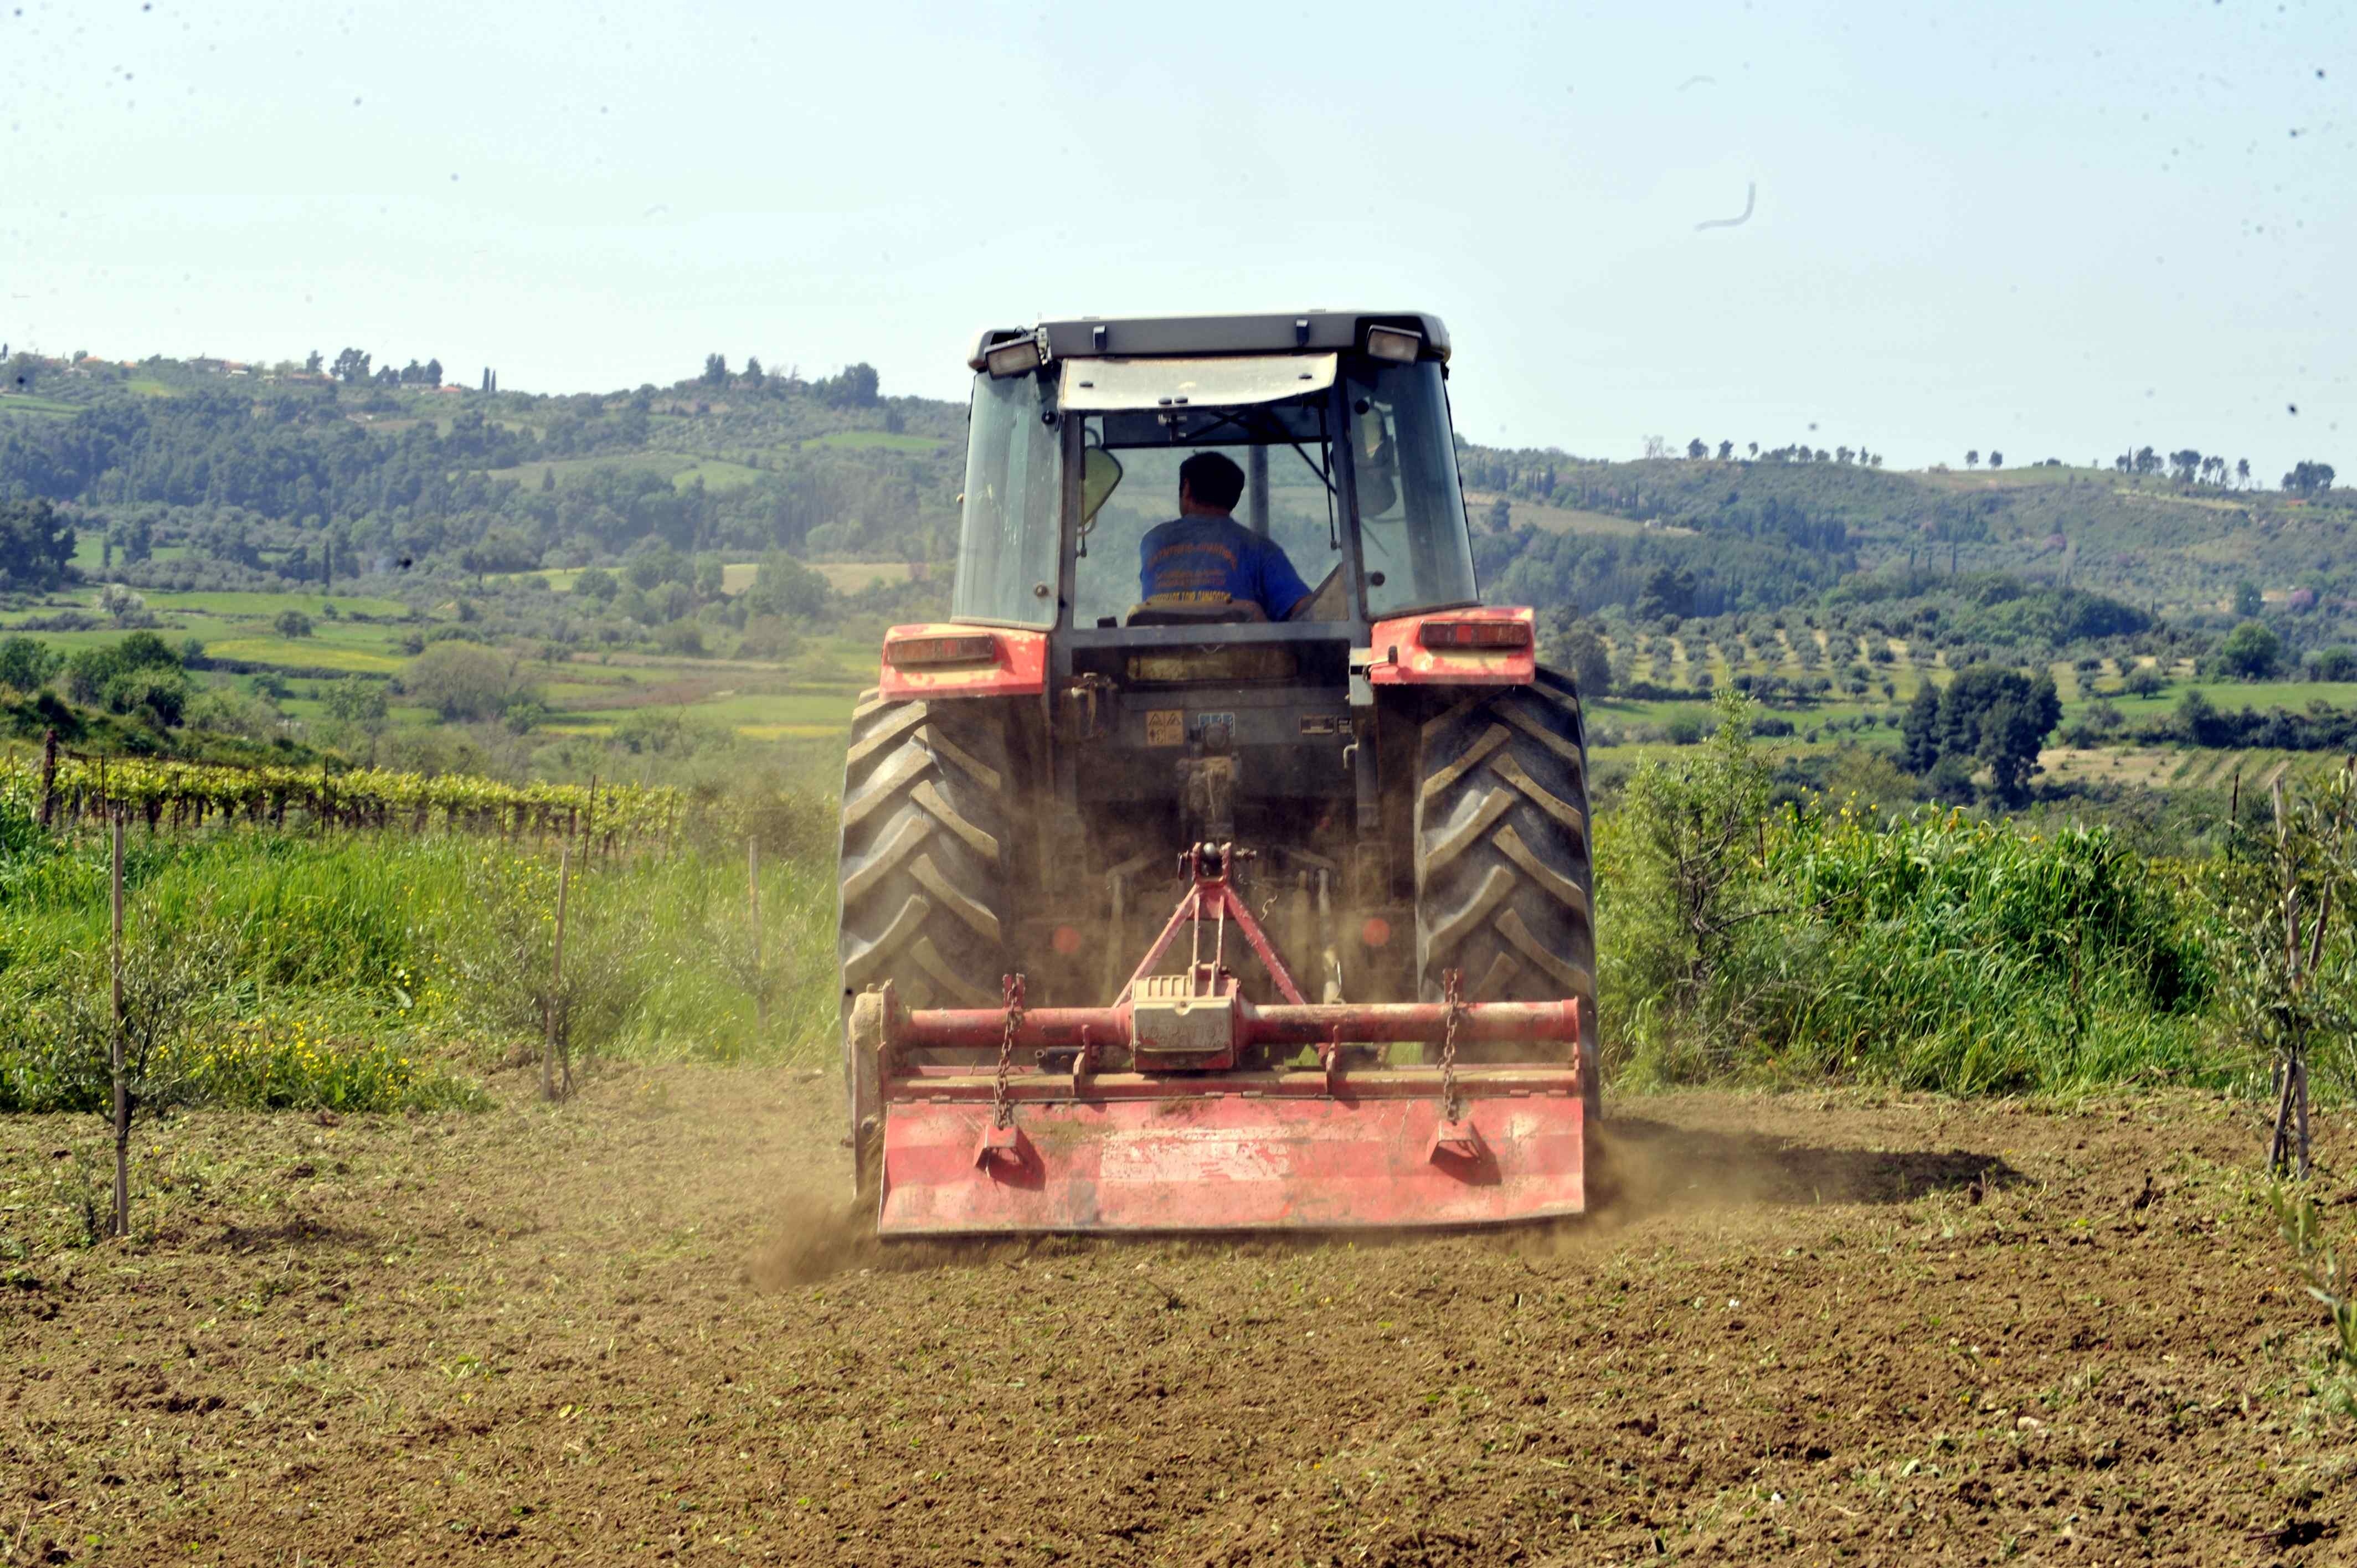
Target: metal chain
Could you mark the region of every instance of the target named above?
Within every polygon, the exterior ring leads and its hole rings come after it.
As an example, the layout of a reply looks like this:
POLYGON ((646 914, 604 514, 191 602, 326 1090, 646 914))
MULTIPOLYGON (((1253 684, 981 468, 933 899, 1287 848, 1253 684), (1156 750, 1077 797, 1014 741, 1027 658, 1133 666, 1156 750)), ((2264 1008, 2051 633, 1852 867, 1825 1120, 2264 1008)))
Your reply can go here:
POLYGON ((996 1071, 994 1089, 993 1126, 1003 1131, 1012 1125, 1013 1109, 1006 1096, 1015 1040, 1024 1010, 1025 977, 1019 973, 1003 974, 1003 996, 1006 1016, 996 1071))
POLYGON ((1442 975, 1446 1011, 1444 1038, 1441 1058, 1441 1108, 1444 1120, 1452 1123, 1460 1118, 1455 1074, 1458 1022, 1463 1009, 1461 994, 1461 971, 1449 968, 1442 975))

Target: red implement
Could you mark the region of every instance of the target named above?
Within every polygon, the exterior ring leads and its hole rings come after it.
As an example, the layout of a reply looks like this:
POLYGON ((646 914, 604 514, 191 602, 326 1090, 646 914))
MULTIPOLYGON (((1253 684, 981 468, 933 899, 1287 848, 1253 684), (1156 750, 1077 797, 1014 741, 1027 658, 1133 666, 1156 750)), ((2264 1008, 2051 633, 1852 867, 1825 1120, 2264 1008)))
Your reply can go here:
POLYGON ((989 1101, 890 1104, 885 1117, 878 1233, 889 1237, 961 1233, 1335 1230, 1480 1225, 1576 1214, 1584 1208, 1582 1103, 1575 1081, 1560 1092, 1469 1101, 1465 1120, 1477 1134, 1471 1157, 1431 1149, 1441 1121, 1437 1095, 1397 1099, 1247 1098, 1241 1092, 1020 1104, 1012 1152, 976 1161, 976 1144, 993 1121, 989 1101))
POLYGON ((872 1058, 880 1134, 874 1147, 879 1234, 1344 1230, 1473 1226, 1574 1215, 1585 1208, 1581 1011, 1577 1002, 1464 1004, 1453 975, 1439 1004, 1307 1004, 1226 875, 1237 852, 1207 845, 1189 853, 1194 883, 1123 993, 1107 1007, 1026 1007, 1021 976, 1006 976, 1003 1008, 904 1012, 888 985, 860 997, 852 1015, 852 1050, 872 1058), (1228 923, 1266 968, 1282 1002, 1255 1005, 1222 961, 1228 923), (1352 1046, 1437 1045, 1432 1065, 1353 1067, 1352 1046), (1182 974, 1150 972, 1185 925, 1195 929, 1182 974), (1490 1047, 1480 1064, 1458 1064, 1459 1042, 1490 1047), (1527 1060, 1497 1062, 1501 1044, 1527 1046, 1527 1060), (1317 1051, 1317 1069, 1290 1065, 1303 1049, 1317 1051))

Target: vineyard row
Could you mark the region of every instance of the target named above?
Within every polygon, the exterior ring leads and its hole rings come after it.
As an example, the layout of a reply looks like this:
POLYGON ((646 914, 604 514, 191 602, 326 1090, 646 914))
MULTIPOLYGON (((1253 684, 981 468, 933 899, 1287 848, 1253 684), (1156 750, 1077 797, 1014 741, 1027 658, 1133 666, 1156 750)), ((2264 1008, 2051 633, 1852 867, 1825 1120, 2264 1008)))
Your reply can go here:
POLYGON ((0 790, 48 826, 105 819, 119 811, 156 831, 167 826, 185 830, 241 820, 283 827, 291 810, 312 823, 361 830, 423 832, 432 827, 506 836, 565 837, 611 850, 631 843, 668 842, 682 823, 683 792, 668 786, 532 784, 513 785, 463 774, 425 775, 371 768, 330 774, 324 769, 210 765, 170 760, 91 757, 52 750, 38 757, 0 757, 0 790))

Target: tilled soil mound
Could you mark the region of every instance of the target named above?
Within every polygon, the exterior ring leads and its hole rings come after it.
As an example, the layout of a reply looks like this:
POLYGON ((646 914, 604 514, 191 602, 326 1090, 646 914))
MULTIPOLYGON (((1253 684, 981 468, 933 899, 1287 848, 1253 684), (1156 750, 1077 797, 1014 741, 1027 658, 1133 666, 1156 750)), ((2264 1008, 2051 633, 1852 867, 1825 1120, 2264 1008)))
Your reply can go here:
MULTIPOLYGON (((322 1563, 701 1558, 881 1563, 1867 1562, 2341 1562, 2350 1552, 2357 1426, 2312 1395, 2325 1340, 2261 1197, 2253 1108, 2196 1098, 2112 1102, 2063 1114, 2004 1104, 1686 1095, 1621 1103, 1609 1132, 1609 1206, 1581 1222, 1510 1234, 1306 1242, 1168 1240, 878 1248, 847 1215, 827 1086, 746 1072, 676 1070, 606 1078, 571 1106, 422 1120, 200 1116, 141 1130, 142 1238, 76 1246, 100 1136, 93 1119, 0 1119, 0 1562, 322 1563)), ((2343 1229, 2357 1192, 2320 1183, 2343 1229)))

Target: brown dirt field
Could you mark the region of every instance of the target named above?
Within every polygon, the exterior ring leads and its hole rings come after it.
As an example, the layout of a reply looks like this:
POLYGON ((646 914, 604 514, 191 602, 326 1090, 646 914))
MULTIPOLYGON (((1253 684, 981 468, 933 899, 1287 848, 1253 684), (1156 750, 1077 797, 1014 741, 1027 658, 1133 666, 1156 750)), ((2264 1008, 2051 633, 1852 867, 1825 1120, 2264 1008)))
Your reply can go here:
MULTIPOLYGON (((142 1130, 142 1238, 81 1247, 78 1195, 97 1179, 95 1118, 0 1118, 0 1561, 318 1563, 743 1559, 863 1563, 1875 1562, 2345 1562, 2357 1430, 2311 1395, 2324 1340, 2259 1198, 2255 1109, 2190 1096, 2062 1111, 1869 1097, 1672 1095, 1619 1107, 1609 1210, 1550 1230, 1372 1242, 1076 1241, 881 1251, 843 1225, 830 1093, 808 1079, 685 1069, 615 1073, 570 1106, 422 1119, 198 1115, 142 1130)), ((2357 1189, 2321 1182, 2343 1229, 2357 1189)))

